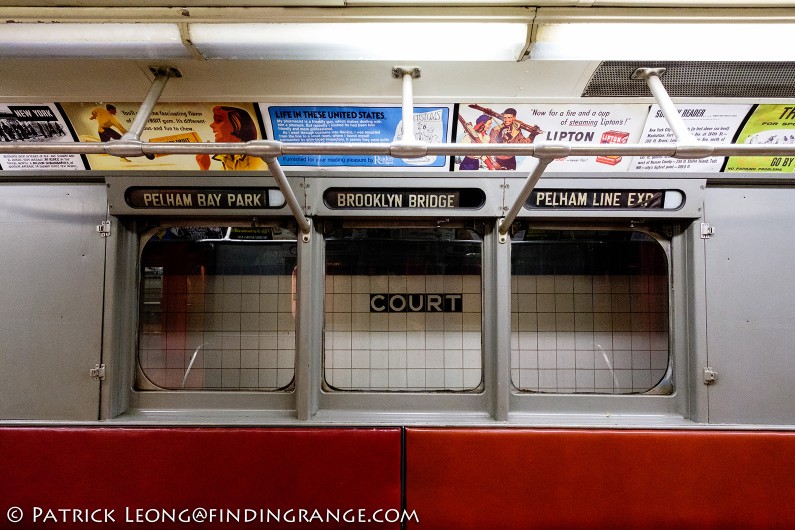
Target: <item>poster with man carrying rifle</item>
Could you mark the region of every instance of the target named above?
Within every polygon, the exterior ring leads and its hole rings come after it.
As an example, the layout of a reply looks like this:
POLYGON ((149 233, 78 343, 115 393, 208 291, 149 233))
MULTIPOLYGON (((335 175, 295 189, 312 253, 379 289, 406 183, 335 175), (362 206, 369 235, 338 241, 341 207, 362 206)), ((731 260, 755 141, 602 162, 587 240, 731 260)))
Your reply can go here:
MULTIPOLYGON (((504 144, 536 144, 540 142, 573 144, 626 143, 638 142, 649 107, 642 105, 606 105, 552 104, 537 105, 475 104, 460 104, 458 110, 456 139, 457 143, 504 144)), ((531 171, 535 164, 533 157, 493 155, 489 156, 462 156, 455 159, 454 170, 531 171)), ((569 157, 553 161, 546 171, 568 172, 573 171, 626 171, 630 157, 569 157)))

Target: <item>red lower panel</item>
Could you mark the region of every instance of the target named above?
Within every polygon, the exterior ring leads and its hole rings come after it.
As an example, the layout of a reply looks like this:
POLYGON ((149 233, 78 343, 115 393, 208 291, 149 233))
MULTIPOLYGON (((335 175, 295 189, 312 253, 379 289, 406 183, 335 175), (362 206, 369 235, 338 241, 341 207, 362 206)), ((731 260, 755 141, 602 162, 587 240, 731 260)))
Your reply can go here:
MULTIPOLYGON (((401 432, 397 429, 115 428, 1 428, 0 433, 0 528, 99 528, 118 527, 141 528, 350 528, 352 519, 385 518, 386 510, 399 510, 401 497, 400 474, 401 432), (21 523, 11 524, 21 514, 21 523)), ((398 529, 398 524, 377 526, 398 529)))
POLYGON ((421 524, 409 528, 434 529, 580 529, 721 528, 795 528, 795 433, 763 432, 559 430, 492 430, 408 428, 406 434, 406 507, 417 512, 421 524))

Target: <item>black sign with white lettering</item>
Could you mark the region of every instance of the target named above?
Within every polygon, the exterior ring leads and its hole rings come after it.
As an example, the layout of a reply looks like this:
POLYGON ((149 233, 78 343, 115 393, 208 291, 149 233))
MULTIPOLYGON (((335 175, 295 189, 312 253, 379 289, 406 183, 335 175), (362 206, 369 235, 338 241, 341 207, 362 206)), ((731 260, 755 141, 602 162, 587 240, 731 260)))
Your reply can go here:
POLYGON ((57 117, 49 107, 43 106, 21 106, 9 105, 8 108, 11 113, 20 121, 57 121, 57 117))
POLYGON ((128 205, 133 208, 156 209, 256 209, 279 208, 285 204, 283 197, 277 189, 259 188, 171 188, 149 187, 131 187, 126 190, 125 199, 128 205), (279 204, 273 204, 272 197, 278 197, 279 204))
POLYGON ((395 294, 370 294, 370 312, 462 312, 462 294, 413 293, 395 294))
POLYGON ((665 190, 590 190, 586 189, 566 190, 534 189, 525 204, 528 209, 664 209, 665 190))
POLYGON ((350 189, 327 189, 324 194, 324 204, 331 209, 447 209, 458 208, 477 209, 482 207, 485 203, 485 193, 479 189, 457 189, 453 190, 433 189, 395 190, 376 188, 352 188, 350 189))

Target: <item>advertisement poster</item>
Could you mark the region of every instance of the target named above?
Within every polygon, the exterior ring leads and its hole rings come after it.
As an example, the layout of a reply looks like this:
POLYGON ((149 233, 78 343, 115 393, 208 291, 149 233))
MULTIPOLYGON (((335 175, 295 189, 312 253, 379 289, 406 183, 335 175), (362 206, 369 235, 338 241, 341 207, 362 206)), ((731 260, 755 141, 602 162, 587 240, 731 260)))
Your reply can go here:
MULTIPOLYGON (((545 142, 574 144, 625 143, 637 142, 647 114, 647 105, 608 105, 556 104, 513 105, 499 104, 462 104, 459 108, 456 142, 497 143, 523 144, 545 142)), ((626 171, 630 162, 629 157, 569 157, 551 162, 546 172, 601 171, 626 171)), ((457 157, 454 166, 455 170, 508 170, 531 171, 535 165, 533 157, 516 157, 494 156, 481 158, 457 157)))
MULTIPOLYGON (((720 105, 696 104, 694 105, 677 105, 677 109, 688 130, 696 140, 708 143, 730 144, 738 128, 750 110, 751 105, 720 105)), ((636 171, 712 172, 720 172, 725 157, 716 156, 699 159, 679 159, 667 157, 643 157, 634 157, 631 170, 636 171)), ((676 138, 658 105, 654 104, 651 108, 639 143, 654 144, 676 143, 676 138)))
MULTIPOLYGON (((267 105, 261 104, 268 134, 271 138, 286 143, 304 142, 319 143, 389 143, 403 138, 402 108, 398 106, 315 106, 267 105)), ((389 156, 359 155, 288 155, 279 158, 280 163, 287 167, 292 166, 336 168, 416 168, 436 169, 448 167, 447 156, 427 156, 422 158, 400 159, 389 156)), ((414 107, 414 133, 416 141, 427 143, 442 143, 450 141, 450 125, 451 107, 446 106, 414 107)))
MULTIPOLYGON (((74 140, 60 111, 54 103, 34 104, 8 104, 0 105, 0 142, 15 142, 46 143, 57 142, 70 143, 74 140)), ((80 155, 56 154, 15 154, 11 155, 0 155, 0 167, 4 170, 83 170, 85 166, 80 155)))
MULTIPOLYGON (((748 119, 741 131, 735 143, 740 144, 784 145, 795 144, 795 105, 789 104, 780 105, 759 105, 748 119)), ((795 157, 781 156, 759 157, 747 157, 736 156, 729 157, 724 172, 792 172, 795 167, 795 157)))
MULTIPOLYGON (((143 142, 243 142, 262 138, 254 104, 245 103, 165 103, 156 105, 141 136, 143 142)), ((268 167, 261 158, 242 155, 153 155, 145 157, 123 158, 103 154, 87 156, 91 169, 98 170, 264 170, 268 167)), ((138 103, 64 103, 62 106, 81 142, 104 142, 121 138, 133 122, 140 107, 138 103)))

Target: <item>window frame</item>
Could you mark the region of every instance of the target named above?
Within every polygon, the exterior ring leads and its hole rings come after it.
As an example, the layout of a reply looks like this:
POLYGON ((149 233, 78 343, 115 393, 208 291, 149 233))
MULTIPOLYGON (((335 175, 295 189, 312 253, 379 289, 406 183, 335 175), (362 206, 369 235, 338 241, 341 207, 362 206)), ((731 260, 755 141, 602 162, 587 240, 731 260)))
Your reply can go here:
MULTIPOLYGON (((628 227, 617 228, 600 226, 598 230, 581 228, 570 229, 565 227, 543 228, 532 226, 532 228, 548 234, 556 232, 566 233, 579 232, 608 232, 614 234, 643 234, 648 237, 650 242, 656 242, 662 252, 662 258, 664 262, 665 274, 656 276, 664 276, 666 289, 666 337, 666 368, 658 380, 653 380, 653 385, 644 391, 614 392, 607 392, 594 389, 590 391, 558 391, 538 389, 534 390, 519 387, 513 377, 514 365, 514 351, 512 342, 511 348, 512 374, 512 391, 523 394, 549 394, 556 395, 581 394, 594 396, 599 395, 644 395, 671 394, 674 390, 672 366, 673 360, 670 345, 670 311, 671 307, 670 300, 671 285, 670 287, 671 272, 670 259, 671 255, 670 248, 670 240, 660 233, 645 229, 639 229, 628 227)), ((521 278, 520 274, 515 276, 511 270, 512 284, 511 294, 512 306, 512 317, 523 313, 513 306, 515 296, 518 300, 522 295, 513 291, 513 277, 521 278)), ((511 240, 513 257, 513 245, 520 244, 527 241, 526 238, 523 242, 511 240)), ((512 327, 512 341, 515 333, 520 334, 522 330, 518 329, 514 332, 512 327)), ((576 308, 572 308, 575 318, 577 313, 576 308)), ((531 223, 526 223, 524 227, 529 228, 531 223)), ((557 296, 558 292, 556 288, 553 294, 557 296)), ((622 273, 617 276, 627 276, 622 273)), ((606 276, 613 277, 612 273, 606 276)), ((613 315, 612 311, 606 314, 613 315)), ((577 333, 576 328, 572 333, 577 333)), ((611 330, 612 335, 616 330, 611 330)), ((562 276, 570 276, 568 273, 562 276)), ((655 292, 650 291, 646 295, 655 292)), ((536 315, 542 311, 536 311, 536 315)), ((553 278, 558 275, 552 274, 553 278)), ((588 240, 578 240, 583 242, 588 240)), ((634 310, 629 313, 634 314, 634 310)), ((561 351, 556 348, 556 352, 561 351)), ((650 373, 653 368, 649 368, 650 373)), ((542 292, 547 294, 549 291, 542 292)), ((558 333, 559 329, 554 331, 558 333)), ((539 276, 539 274, 532 275, 539 276)))
MULTIPOLYGON (((142 258, 145 246, 161 229, 175 227, 220 226, 229 227, 251 227, 253 223, 238 219, 172 218, 168 217, 159 219, 155 223, 147 222, 146 226, 138 227, 139 222, 132 223, 136 241, 137 260, 134 268, 135 278, 134 312, 135 316, 134 329, 135 342, 130 394, 130 408, 137 414, 146 414, 150 411, 176 409, 183 413, 194 411, 224 409, 259 411, 266 416, 282 417, 286 414, 292 416, 295 409, 295 370, 292 383, 286 389, 268 390, 245 389, 241 390, 213 389, 171 389, 158 387, 148 388, 136 387, 140 376, 147 378, 142 372, 138 359, 139 351, 140 307, 142 292, 142 258)), ((293 222, 278 219, 262 220, 257 223, 257 227, 287 227, 297 235, 299 231, 293 222)), ((296 238, 297 261, 300 261, 300 238, 296 238)), ((296 345, 298 332, 296 324, 296 345)))
POLYGON ((520 220, 532 224, 533 229, 552 230, 605 230, 638 231, 650 235, 661 245, 667 261, 668 275, 668 368, 663 380, 671 384, 673 389, 663 387, 643 393, 624 394, 564 393, 535 393, 518 390, 511 385, 509 404, 510 416, 517 421, 534 422, 542 415, 555 415, 559 417, 581 417, 603 417, 609 424, 621 418, 628 422, 647 423, 654 417, 668 421, 680 421, 687 417, 688 371, 687 275, 688 237, 690 222, 662 218, 653 220, 639 221, 617 219, 593 221, 559 222, 520 220))
MULTIPOLYGON (((494 312, 488 310, 490 300, 494 298, 490 291, 492 286, 486 281, 491 252, 486 249, 498 244, 496 233, 491 223, 476 223, 484 228, 476 228, 481 237, 481 323, 482 377, 481 384, 476 390, 455 392, 443 391, 411 391, 387 392, 376 390, 332 390, 323 386, 322 357, 318 369, 319 378, 313 381, 312 391, 316 399, 314 418, 320 421, 357 421, 396 422, 401 423, 421 421, 464 423, 490 423, 493 403, 494 360, 496 356, 493 347, 487 339, 488 329, 494 312)), ((361 227, 392 227, 433 228, 440 224, 436 221, 412 221, 403 223, 361 220, 351 224, 361 227)), ((317 244, 319 257, 321 293, 325 294, 325 236, 317 244)), ((445 228, 467 227, 464 220, 446 220, 445 228)), ((327 219, 316 222, 318 226, 339 224, 339 220, 327 219)), ((321 306, 318 317, 320 325, 314 328, 321 332, 325 309, 321 306)), ((318 338, 320 356, 324 356, 322 332, 318 338)))
MULTIPOLYGON (((483 391, 467 393, 417 392, 326 391, 322 384, 322 330, 325 308, 315 300, 323 300, 325 292, 324 224, 340 222, 336 219, 312 218, 310 237, 297 240, 299 270, 297 275, 296 356, 294 387, 288 392, 233 391, 135 391, 130 381, 128 397, 117 401, 121 421, 171 418, 178 422, 240 423, 247 422, 281 425, 336 424, 413 424, 491 426, 498 424, 531 426, 584 424, 687 425, 689 382, 687 376, 689 324, 687 319, 689 270, 688 265, 693 253, 693 221, 663 218, 650 221, 648 226, 663 227, 670 232, 670 242, 666 254, 669 264, 669 338, 672 373, 676 386, 671 395, 608 395, 532 394, 518 393, 512 388, 510 367, 511 357, 510 244, 505 244, 498 231, 499 219, 474 220, 482 226, 482 310, 483 391), (229 411, 236 411, 231 420, 229 411)), ((140 271, 141 236, 128 236, 137 247, 139 262, 127 272, 135 285, 122 298, 135 307, 134 322, 115 326, 132 326, 132 336, 137 338, 140 271)), ((548 220, 533 226, 559 229, 582 228, 627 227, 631 222, 616 218, 611 222, 595 221, 548 220)), ((162 225, 218 225, 219 219, 164 219, 162 225)), ((142 219, 126 221, 132 232, 142 219)), ((239 221, 223 221, 229 225, 251 225, 239 221)), ((285 219, 275 219, 274 224, 284 225, 285 219)), ((137 356, 137 342, 130 357, 137 356)), ((418 222, 422 227, 437 222, 418 222)), ((130 361, 130 375, 135 370, 130 361)))

